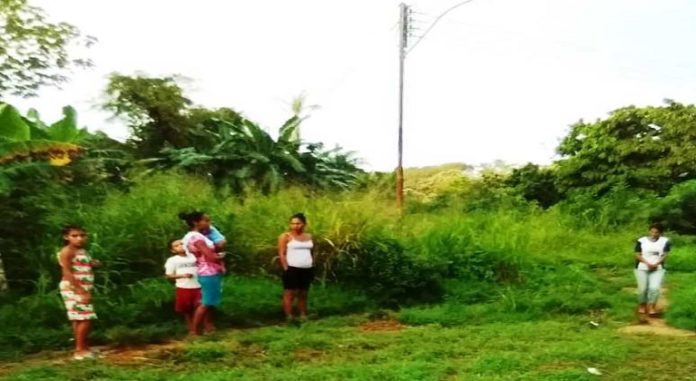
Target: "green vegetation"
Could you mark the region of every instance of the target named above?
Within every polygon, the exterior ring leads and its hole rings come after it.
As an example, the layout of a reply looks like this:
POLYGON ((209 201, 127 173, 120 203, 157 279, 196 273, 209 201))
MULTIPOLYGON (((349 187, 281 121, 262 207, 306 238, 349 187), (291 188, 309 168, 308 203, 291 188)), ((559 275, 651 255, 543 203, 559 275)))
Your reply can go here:
MULTIPOLYGON (((351 153, 302 140, 301 125, 308 116, 301 96, 294 100, 288 120, 273 134, 232 107, 211 109, 191 103, 175 76, 160 78, 114 74, 106 85, 105 109, 124 119, 131 131, 131 138, 121 143, 102 133, 78 129, 75 110, 66 106, 63 119, 53 124, 42 122, 36 110, 22 116, 12 105, 0 103, 0 211, 6 222, 0 225, 0 362, 0 376, 12 380, 235 380, 368 380, 591 380, 587 367, 599 368, 609 380, 694 380, 696 356, 689 337, 633 336, 617 330, 634 322, 633 242, 653 220, 667 223, 675 249, 668 262, 669 307, 665 320, 673 326, 696 331, 695 228, 691 217, 696 209, 696 153, 692 145, 696 107, 669 101, 663 107, 621 108, 602 121, 576 123, 559 146, 560 160, 545 168, 531 163, 520 168, 488 167, 478 171, 464 164, 406 170, 408 201, 403 213, 394 209, 394 176, 383 173, 364 173, 351 153), (68 223, 84 225, 90 235, 90 253, 105 264, 97 273, 94 301, 99 317, 91 337, 94 343, 125 347, 182 339, 186 328, 172 310, 173 286, 161 277, 169 239, 183 236, 186 227, 175 217, 180 211, 206 210, 230 241, 222 307, 217 313, 222 331, 213 336, 160 346, 119 362, 116 355, 94 363, 50 363, 51 350, 67 351, 72 335, 56 287, 60 276, 55 255, 61 244, 60 227, 68 223), (286 227, 288 217, 299 210, 307 214, 315 238, 317 279, 310 296, 311 321, 295 326, 281 325, 279 268, 275 239, 286 227)), ((67 64, 64 47, 78 33, 70 26, 47 25, 45 29, 18 28, 10 37, 37 41, 49 33, 48 59, 19 69, 0 66, 0 91, 26 93, 62 78, 45 70, 62 70, 67 64), (35 76, 21 76, 17 70, 37 71, 35 76)), ((31 21, 11 16, 28 12, 34 22, 44 23, 38 9, 28 8, 23 0, 0 1, 0 15, 19 24, 31 21)))
POLYGON ((646 338, 618 335, 612 326, 595 329, 589 328, 586 321, 575 318, 516 323, 507 322, 463 327, 443 327, 437 324, 413 326, 399 331, 364 331, 359 327, 367 321, 365 317, 327 318, 298 328, 269 327, 256 330, 235 330, 224 333, 211 340, 189 342, 179 347, 167 348, 149 353, 147 360, 119 366, 101 362, 36 366, 9 376, 7 380, 193 380, 294 380, 299 378, 309 380, 458 380, 591 380, 598 379, 586 371, 586 367, 596 367, 604 373, 601 379, 614 380, 647 379, 666 380, 670 379, 693 380, 693 351, 689 341, 666 337, 646 338), (669 357, 670 361, 654 358, 656 352, 669 357))
POLYGON ((68 48, 74 45, 90 46, 94 41, 94 37, 83 37, 77 28, 65 22, 52 23, 40 8, 32 6, 25 0, 1 0, 0 5, 0 81, 0 99, 13 95, 29 96, 36 95, 37 90, 45 86, 55 86, 67 80, 66 75, 71 68, 90 66, 91 62, 84 58, 75 56, 68 48))

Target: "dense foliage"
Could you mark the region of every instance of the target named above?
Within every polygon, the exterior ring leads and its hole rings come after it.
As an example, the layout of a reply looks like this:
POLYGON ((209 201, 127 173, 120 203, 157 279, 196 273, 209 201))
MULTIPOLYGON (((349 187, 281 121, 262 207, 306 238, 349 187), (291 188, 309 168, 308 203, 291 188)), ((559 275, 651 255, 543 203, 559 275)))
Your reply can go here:
POLYGON ((149 165, 161 169, 178 169, 199 175, 210 176, 218 187, 228 187, 238 194, 250 187, 267 194, 278 190, 283 185, 306 185, 319 189, 333 188, 346 189, 356 182, 359 171, 356 159, 339 148, 327 150, 319 143, 304 142, 300 140, 301 123, 307 117, 301 115, 302 109, 301 99, 297 101, 292 115, 278 130, 278 135, 276 139, 263 128, 230 108, 208 109, 194 106, 185 96, 175 77, 157 78, 140 76, 134 77, 113 74, 106 91, 109 98, 104 107, 125 118, 132 131, 132 137, 129 142, 135 155, 149 165))
MULTIPOLYGON (((663 190, 637 186, 634 182, 599 177, 596 183, 564 189, 572 162, 590 157, 580 149, 546 169, 532 164, 505 172, 488 168, 476 174, 471 167, 458 165, 407 171, 409 200, 405 216, 393 209, 391 174, 362 174, 349 154, 300 141, 301 116, 296 112, 278 131, 277 138, 232 109, 208 109, 186 105, 180 114, 184 146, 178 148, 171 142, 148 137, 151 147, 144 150, 141 139, 119 144, 101 133, 90 133, 77 129, 73 110, 66 108, 64 120, 51 124, 42 123, 35 111, 23 117, 7 104, 13 123, 29 127, 30 136, 6 138, 6 148, 22 137, 25 147, 34 147, 33 138, 55 145, 72 144, 80 148, 61 166, 50 165, 44 154, 11 156, 2 168, 4 183, 1 212, 14 223, 3 225, 0 236, 5 272, 14 302, 0 309, 0 316, 10 316, 18 309, 28 310, 36 317, 0 334, 0 346, 8 347, 19 340, 22 351, 32 351, 44 346, 60 346, 67 332, 60 322, 63 312, 54 290, 58 275, 55 253, 60 247, 59 227, 70 222, 86 225, 91 237, 90 252, 107 265, 98 274, 97 302, 106 317, 99 321, 97 340, 121 343, 158 340, 176 333, 180 326, 159 324, 171 316, 171 289, 160 277, 168 240, 186 231, 175 215, 181 210, 204 209, 231 239, 229 266, 233 278, 243 289, 227 286, 228 299, 222 319, 228 323, 260 323, 278 318, 276 237, 285 227, 288 216, 297 211, 307 212, 317 245, 316 257, 318 280, 316 310, 328 314, 370 309, 380 306, 397 308, 444 301, 452 311, 437 316, 413 306, 401 318, 412 323, 456 324, 475 317, 457 304, 476 304, 500 318, 501 310, 526 315, 594 313, 625 305, 625 298, 612 295, 593 269, 613 270, 631 265, 630 243, 650 220, 668 220, 670 228, 686 233, 695 232, 689 218, 693 208, 693 181, 682 182, 685 177, 663 178, 671 190, 663 197, 663 190), (27 330, 34 332, 29 339, 21 339, 27 330)), ((688 327, 690 309, 675 309, 674 320, 688 327)), ((627 165, 623 170, 637 177, 649 163, 643 161, 633 173, 627 165)), ((577 176, 591 178, 592 166, 579 167, 577 176)), ((143 118, 139 128, 157 130, 151 119, 143 118)), ((675 261, 677 269, 690 269, 690 260, 675 261)), ((166 80, 153 82, 174 89, 176 83, 166 80)), ((670 103, 662 112, 683 109, 670 103)))
MULTIPOLYGON (((95 301, 100 313, 95 340, 122 344, 157 341, 180 332, 181 326, 172 321, 171 288, 161 277, 169 239, 183 236, 186 229, 176 216, 181 210, 206 210, 229 239, 228 276, 220 319, 225 324, 263 324, 279 318, 279 270, 275 237, 286 228, 288 216, 300 210, 308 214, 316 245, 317 284, 312 293, 312 310, 325 315, 389 308, 402 309, 399 319, 410 324, 459 325, 492 320, 512 321, 571 314, 626 319, 630 297, 620 292, 631 282, 616 269, 631 268, 631 243, 650 221, 665 221, 674 233, 696 234, 691 216, 696 212, 696 106, 668 101, 663 107, 622 107, 603 120, 575 123, 558 148, 559 160, 547 167, 531 164, 513 169, 500 163, 479 169, 463 164, 406 170, 408 204, 403 212, 395 210, 393 200, 394 174, 363 172, 352 153, 301 139, 302 122, 309 116, 302 95, 294 100, 287 121, 276 129, 267 129, 231 107, 207 108, 189 100, 178 76, 156 77, 112 74, 107 85, 104 108, 125 121, 132 134, 126 142, 115 141, 105 134, 78 128, 75 110, 66 106, 62 120, 46 124, 34 109, 23 115, 9 104, 0 103, 0 213, 8 223, 0 225, 0 320, 7 323, 0 334, 0 357, 65 345, 69 332, 55 287, 59 276, 55 255, 60 246, 60 226, 80 223, 90 232, 90 252, 106 265, 97 274, 95 301)), ((71 61, 65 48, 79 33, 67 24, 48 24, 40 11, 21 0, 0 0, 5 32, 0 39, 0 96, 10 93, 32 94, 38 87, 59 82, 71 61)), ((696 312, 684 303, 693 293, 675 293, 678 307, 667 317, 680 326, 694 328, 696 312)), ((696 270, 696 262, 682 254, 669 262, 677 272, 696 270)), ((691 237, 676 236, 677 244, 691 245, 691 237)))
POLYGON ((625 185, 631 189, 652 191, 664 196, 674 184, 687 180, 696 178, 696 147, 693 143, 696 139, 696 106, 667 101, 666 106, 641 108, 627 107, 614 111, 609 118, 592 123, 580 122, 572 126, 569 134, 560 144, 558 151, 564 158, 558 162, 558 183, 561 189, 565 191, 582 189, 600 196, 617 185, 625 185))
POLYGON ((64 22, 57 23, 49 22, 44 12, 39 8, 28 4, 27 0, 0 0, 0 99, 13 95, 29 96, 36 95, 36 91, 43 86, 55 86, 65 81, 68 70, 74 67, 83 67, 92 64, 87 59, 75 57, 69 49, 70 45, 77 44, 89 46, 95 41, 90 37, 83 38, 76 27, 64 22))

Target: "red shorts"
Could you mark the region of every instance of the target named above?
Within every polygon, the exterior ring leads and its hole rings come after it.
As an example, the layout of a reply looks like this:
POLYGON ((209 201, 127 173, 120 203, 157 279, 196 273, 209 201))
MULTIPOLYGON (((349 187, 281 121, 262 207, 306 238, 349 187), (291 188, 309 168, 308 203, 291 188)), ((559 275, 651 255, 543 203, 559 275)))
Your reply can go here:
POLYGON ((199 288, 194 289, 180 288, 176 288, 175 311, 179 313, 192 313, 197 307, 200 303, 201 299, 201 289, 199 288))

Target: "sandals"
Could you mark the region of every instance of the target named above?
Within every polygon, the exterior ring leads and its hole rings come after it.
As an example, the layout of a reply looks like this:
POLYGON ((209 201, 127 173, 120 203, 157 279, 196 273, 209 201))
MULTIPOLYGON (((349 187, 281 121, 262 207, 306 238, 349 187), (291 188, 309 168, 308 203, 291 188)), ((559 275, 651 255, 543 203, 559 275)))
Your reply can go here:
POLYGON ((97 356, 92 352, 84 352, 80 353, 75 353, 73 356, 73 360, 77 361, 88 360, 92 360, 97 358, 97 356))
POLYGON ((100 353, 101 352, 97 349, 93 350, 91 350, 86 352, 76 353, 74 354, 72 359, 76 361, 89 360, 93 360, 105 357, 100 353))

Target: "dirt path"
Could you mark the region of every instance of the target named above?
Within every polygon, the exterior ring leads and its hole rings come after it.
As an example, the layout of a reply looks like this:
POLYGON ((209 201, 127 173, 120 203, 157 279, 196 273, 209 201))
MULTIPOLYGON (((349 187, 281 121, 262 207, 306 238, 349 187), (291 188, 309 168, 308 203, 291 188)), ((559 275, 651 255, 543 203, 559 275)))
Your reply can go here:
MULTIPOLYGON (((169 357, 173 353, 184 351, 187 341, 172 340, 164 343, 122 347, 112 346, 95 346, 91 348, 98 352, 100 360, 108 364, 123 365, 131 365, 155 363, 169 357)), ((71 351, 66 350, 62 351, 44 351, 36 354, 25 356, 20 362, 0 363, 0 377, 19 367, 46 365, 59 365, 72 362, 71 351)), ((393 319, 380 319, 366 322, 355 327, 359 331, 364 333, 397 332, 403 330, 406 326, 393 319)), ((304 353, 307 351, 300 351, 294 355, 301 357, 317 353, 304 353)))
MULTIPOLYGON (((642 316, 638 316, 638 323, 620 328, 619 332, 627 334, 652 335, 657 335, 681 337, 689 337, 696 336, 696 332, 675 328, 668 325, 660 313, 660 316, 654 317, 642 316)), ((668 290, 664 288, 661 291, 661 295, 657 306, 659 311, 665 311, 669 304, 668 297, 668 290)), ((636 294, 635 288, 628 288, 623 290, 636 294)))
MULTIPOLYGON (((159 360, 164 352, 181 350, 184 345, 183 341, 171 341, 166 343, 127 347, 93 346, 92 349, 97 351, 101 360, 111 364, 126 365, 140 364, 159 360)), ((36 354, 25 356, 20 362, 0 363, 0 377, 19 367, 23 367, 39 365, 59 365, 73 362, 71 351, 65 350, 63 351, 43 351, 36 354)))

